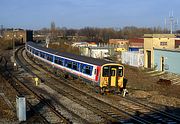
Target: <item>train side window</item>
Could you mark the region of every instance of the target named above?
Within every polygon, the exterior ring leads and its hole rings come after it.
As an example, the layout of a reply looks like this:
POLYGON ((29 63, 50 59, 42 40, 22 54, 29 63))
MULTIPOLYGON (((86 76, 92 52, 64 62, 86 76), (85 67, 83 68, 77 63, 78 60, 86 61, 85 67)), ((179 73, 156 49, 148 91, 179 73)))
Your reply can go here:
POLYGON ((85 64, 81 64, 81 71, 82 73, 86 73, 86 65, 85 64))
POLYGON ((88 75, 91 75, 92 71, 92 67, 90 66, 84 66, 84 73, 88 75))
POLYGON ((44 58, 45 56, 45 54, 41 52, 40 53, 40 57, 44 58))
POLYGON ((56 56, 55 58, 55 63, 59 64, 58 63, 59 60, 56 56))
POLYGON ((66 61, 66 67, 71 68, 72 68, 72 62, 70 61, 66 61))
POLYGON ((76 62, 73 62, 72 67, 72 69, 77 70, 77 66, 78 67, 76 62))
POLYGON ((53 57, 54 56, 50 55, 49 58, 49 59, 52 63, 53 60, 53 57))
POLYGON ((108 66, 104 66, 103 68, 103 72, 102 76, 104 77, 108 77, 109 75, 109 67, 108 66))
POLYGON ((59 65, 63 65, 63 61, 60 59, 58 63, 59 65))
POLYGON ((61 58, 55 57, 55 63, 60 64, 58 65, 63 65, 63 60, 61 58))
POLYGON ((39 55, 39 51, 37 50, 35 50, 35 55, 39 56, 37 55, 39 55))
POLYGON ((85 71, 86 74, 90 75, 90 70, 89 66, 86 66, 85 71))
POLYGON ((80 72, 84 73, 83 72, 84 70, 83 69, 83 64, 80 64, 80 72))
POLYGON ((47 60, 49 60, 49 55, 47 53, 46 58, 47 56, 47 60))
POLYGON ((46 57, 47 55, 47 60, 51 61, 51 63, 53 59, 52 55, 48 55, 47 53, 46 57))

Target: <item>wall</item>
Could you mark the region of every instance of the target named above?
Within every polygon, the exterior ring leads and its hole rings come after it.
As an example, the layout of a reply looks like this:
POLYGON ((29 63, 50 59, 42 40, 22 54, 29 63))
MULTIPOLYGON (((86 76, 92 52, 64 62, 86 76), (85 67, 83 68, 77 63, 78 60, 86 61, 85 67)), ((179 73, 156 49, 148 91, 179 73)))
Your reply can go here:
POLYGON ((153 46, 154 48, 163 49, 163 48, 166 49, 171 49, 175 48, 175 39, 174 38, 170 38, 166 37, 168 38, 153 38, 153 46), (160 43, 167 43, 167 45, 163 45, 160 43))
POLYGON ((106 48, 96 48, 86 47, 82 47, 80 48, 81 54, 82 55, 87 56, 95 58, 98 58, 109 57, 110 49, 106 48))
POLYGON ((163 50, 155 49, 154 52, 154 62, 156 66, 157 64, 157 68, 160 72, 161 70, 161 58, 164 57, 165 69, 165 71, 169 72, 176 73, 180 74, 180 65, 179 67, 180 59, 180 51, 175 51, 163 50))
POLYGON ((131 52, 127 51, 129 52, 122 52, 122 58, 121 59, 123 64, 126 64, 137 67, 142 67, 144 64, 144 54, 137 52, 131 52))
POLYGON ((90 57, 97 58, 101 58, 108 57, 108 54, 106 54, 110 51, 107 49, 93 49, 92 48, 90 57))

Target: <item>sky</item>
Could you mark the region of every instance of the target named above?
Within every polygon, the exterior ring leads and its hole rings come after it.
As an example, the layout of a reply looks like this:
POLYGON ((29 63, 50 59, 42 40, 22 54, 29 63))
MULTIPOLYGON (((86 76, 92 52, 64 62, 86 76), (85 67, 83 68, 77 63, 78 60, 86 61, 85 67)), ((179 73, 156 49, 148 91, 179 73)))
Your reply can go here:
POLYGON ((155 27, 159 26, 164 27, 165 19, 166 18, 168 19, 170 11, 173 11, 174 18, 180 19, 180 0, 0 0, 0 25, 6 28, 14 28, 33 29, 50 28, 51 22, 55 22, 56 27, 78 28, 89 27, 95 27, 106 28, 110 27, 115 28, 122 28, 126 26, 149 27, 155 27))

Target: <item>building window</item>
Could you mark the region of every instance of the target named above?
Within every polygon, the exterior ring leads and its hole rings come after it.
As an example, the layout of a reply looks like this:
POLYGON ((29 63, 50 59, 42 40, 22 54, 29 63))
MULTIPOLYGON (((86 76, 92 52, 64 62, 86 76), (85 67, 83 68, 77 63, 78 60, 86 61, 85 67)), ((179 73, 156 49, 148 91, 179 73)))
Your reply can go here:
POLYGON ((160 45, 163 46, 167 46, 167 42, 160 42, 160 45))

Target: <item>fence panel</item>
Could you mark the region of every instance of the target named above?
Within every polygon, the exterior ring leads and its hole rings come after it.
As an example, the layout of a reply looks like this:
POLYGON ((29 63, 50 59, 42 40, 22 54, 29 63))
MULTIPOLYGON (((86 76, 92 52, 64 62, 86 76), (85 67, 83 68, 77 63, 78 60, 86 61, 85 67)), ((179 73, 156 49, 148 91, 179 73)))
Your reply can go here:
POLYGON ((137 52, 131 52, 127 51, 129 52, 122 52, 122 57, 121 55, 122 58, 121 59, 123 64, 126 64, 137 67, 141 67, 144 66, 144 54, 137 52))

